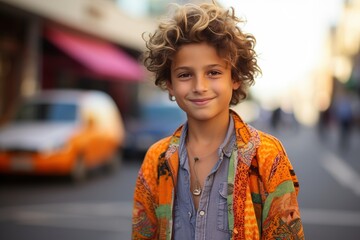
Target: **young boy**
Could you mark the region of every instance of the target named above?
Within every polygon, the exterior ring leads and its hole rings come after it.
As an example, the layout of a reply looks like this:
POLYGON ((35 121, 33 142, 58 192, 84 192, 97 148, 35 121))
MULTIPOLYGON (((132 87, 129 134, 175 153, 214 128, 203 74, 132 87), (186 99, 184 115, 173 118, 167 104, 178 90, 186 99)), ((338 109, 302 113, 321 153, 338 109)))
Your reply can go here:
POLYGON ((297 201, 298 181, 290 162, 280 142, 274 137, 255 129, 242 121, 238 115, 229 109, 229 105, 234 105, 246 97, 247 87, 253 83, 256 75, 260 72, 254 50, 255 38, 236 27, 240 21, 234 14, 233 9, 225 10, 213 4, 204 4, 197 6, 188 4, 183 6, 178 6, 173 17, 161 23, 153 35, 149 36, 144 62, 149 71, 155 73, 155 84, 168 91, 170 99, 174 99, 187 116, 187 122, 176 130, 173 135, 161 140, 150 147, 145 157, 137 179, 134 197, 132 239, 204 239, 208 240, 237 239, 303 239, 304 235, 297 201))

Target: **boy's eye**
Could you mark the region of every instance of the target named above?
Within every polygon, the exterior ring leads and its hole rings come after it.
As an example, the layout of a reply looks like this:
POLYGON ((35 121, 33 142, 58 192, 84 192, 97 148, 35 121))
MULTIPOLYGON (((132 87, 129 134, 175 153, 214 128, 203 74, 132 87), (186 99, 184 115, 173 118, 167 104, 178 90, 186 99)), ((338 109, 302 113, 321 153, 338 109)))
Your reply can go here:
POLYGON ((218 71, 212 70, 211 72, 210 70, 208 74, 211 76, 216 76, 222 74, 218 71))
POLYGON ((178 75, 178 78, 187 78, 191 77, 191 74, 189 73, 182 73, 178 75))

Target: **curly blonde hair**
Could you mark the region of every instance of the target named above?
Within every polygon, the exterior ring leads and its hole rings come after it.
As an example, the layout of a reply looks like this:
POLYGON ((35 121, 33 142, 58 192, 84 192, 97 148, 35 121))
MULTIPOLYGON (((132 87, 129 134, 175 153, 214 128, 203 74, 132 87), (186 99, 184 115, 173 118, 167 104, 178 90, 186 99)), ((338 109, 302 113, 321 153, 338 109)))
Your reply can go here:
POLYGON ((241 83, 239 88, 233 92, 230 105, 235 105, 247 97, 247 88, 254 84, 255 77, 262 72, 257 64, 256 54, 254 48, 256 41, 252 35, 244 33, 236 24, 244 22, 235 16, 234 8, 227 10, 213 4, 209 4, 205 3, 200 5, 186 4, 182 6, 174 4, 176 8, 172 17, 161 21, 156 31, 152 34, 148 34, 148 40, 143 37, 146 42, 147 51, 144 52, 144 64, 147 69, 155 75, 155 84, 166 91, 167 87, 167 81, 171 81, 171 63, 174 55, 182 45, 193 43, 200 43, 205 42, 210 45, 215 47, 219 55, 231 64, 231 74, 233 81, 241 83))

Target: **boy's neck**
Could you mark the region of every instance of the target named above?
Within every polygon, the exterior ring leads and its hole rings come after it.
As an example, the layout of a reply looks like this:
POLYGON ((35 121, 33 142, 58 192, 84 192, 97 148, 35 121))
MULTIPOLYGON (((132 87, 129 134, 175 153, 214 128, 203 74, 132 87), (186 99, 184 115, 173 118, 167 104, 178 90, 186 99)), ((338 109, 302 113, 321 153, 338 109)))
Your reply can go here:
POLYGON ((199 146, 212 145, 215 143, 219 146, 223 141, 226 135, 228 129, 230 114, 229 114, 222 117, 222 119, 216 118, 218 119, 213 119, 209 121, 204 121, 188 120, 188 130, 187 139, 190 144, 199 146))

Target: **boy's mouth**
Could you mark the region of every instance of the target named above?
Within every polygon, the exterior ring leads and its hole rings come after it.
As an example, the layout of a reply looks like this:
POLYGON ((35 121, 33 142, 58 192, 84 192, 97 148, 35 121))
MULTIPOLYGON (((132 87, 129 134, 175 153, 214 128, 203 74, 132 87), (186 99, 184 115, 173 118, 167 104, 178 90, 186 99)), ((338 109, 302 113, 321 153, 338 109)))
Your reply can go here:
POLYGON ((196 105, 204 105, 211 101, 213 98, 202 98, 200 99, 191 99, 190 101, 196 105))

